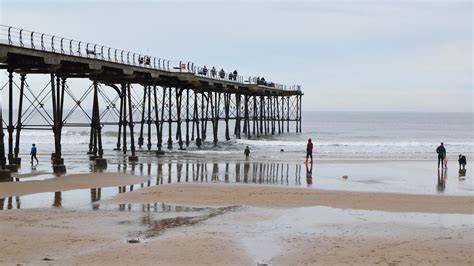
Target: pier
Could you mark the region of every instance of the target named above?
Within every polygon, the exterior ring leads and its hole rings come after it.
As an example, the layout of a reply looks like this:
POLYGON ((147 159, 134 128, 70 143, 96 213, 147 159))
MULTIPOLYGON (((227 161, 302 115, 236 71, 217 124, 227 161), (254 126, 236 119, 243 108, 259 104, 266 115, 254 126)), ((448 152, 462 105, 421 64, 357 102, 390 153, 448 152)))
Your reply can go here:
POLYGON ((66 168, 62 153, 61 133, 64 127, 90 127, 90 138, 88 154, 97 167, 107 168, 101 129, 105 126, 116 126, 118 135, 116 144, 113 148, 127 156, 130 163, 138 160, 137 150, 155 151, 158 156, 162 154, 164 149, 185 149, 191 145, 202 148, 206 139, 217 145, 220 125, 225 128, 225 140, 236 138, 249 138, 293 132, 301 132, 301 107, 303 93, 299 85, 285 85, 267 81, 258 77, 237 75, 232 72, 219 73, 220 67, 215 70, 187 61, 173 61, 87 42, 0 25, 0 68, 8 81, 2 85, 2 97, 8 97, 7 106, 3 106, 3 111, 8 110, 8 117, 0 116, 3 125, 0 134, 0 163, 3 173, 16 170, 21 164, 19 153, 22 130, 52 130, 54 134, 54 152, 51 157, 54 173, 64 173, 66 168), (32 75, 44 75, 48 81, 42 88, 30 88, 27 78, 32 75), (67 83, 72 79, 90 80, 90 87, 74 88, 67 83), (83 112, 88 121, 75 123, 70 120, 74 112, 83 112), (44 123, 28 123, 34 115, 42 116, 44 123), (74 102, 74 106, 65 106, 65 97, 74 102), (111 114, 116 119, 111 121, 104 118, 111 114), (166 124, 168 132, 163 131, 166 124), (92 108, 85 107, 87 102, 92 108), (165 132, 168 138, 164 140, 165 132))

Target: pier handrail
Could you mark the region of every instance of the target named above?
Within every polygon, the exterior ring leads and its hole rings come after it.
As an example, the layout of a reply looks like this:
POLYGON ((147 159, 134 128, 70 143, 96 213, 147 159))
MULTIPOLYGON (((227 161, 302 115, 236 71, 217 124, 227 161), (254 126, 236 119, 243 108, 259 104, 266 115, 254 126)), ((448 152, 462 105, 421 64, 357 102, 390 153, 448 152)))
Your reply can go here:
MULTIPOLYGON (((60 37, 43 33, 40 33, 10 26, 0 25, 0 43, 30 49, 44 51, 71 56, 75 56, 85 58, 92 58, 98 60, 136 67, 172 72, 188 73, 193 74, 197 77, 224 81, 239 84, 255 84, 262 86, 261 84, 257 84, 257 77, 245 77, 241 75, 233 76, 233 71, 225 72, 224 77, 219 76, 220 69, 216 67, 216 75, 211 75, 210 70, 212 67, 207 69, 207 73, 202 72, 203 67, 198 67, 193 62, 181 60, 182 61, 173 61, 133 52, 114 48, 102 45, 60 37), (69 43, 69 51, 65 51, 64 47, 64 43, 69 43), (25 39, 24 36, 30 36, 29 44, 25 39), (37 47, 34 43, 40 43, 42 47, 37 47), (107 52, 107 56, 104 55, 104 48, 107 52), (99 52, 96 47, 101 47, 99 52)), ((292 85, 290 86, 271 82, 264 86, 279 90, 301 90, 301 85, 292 85)))

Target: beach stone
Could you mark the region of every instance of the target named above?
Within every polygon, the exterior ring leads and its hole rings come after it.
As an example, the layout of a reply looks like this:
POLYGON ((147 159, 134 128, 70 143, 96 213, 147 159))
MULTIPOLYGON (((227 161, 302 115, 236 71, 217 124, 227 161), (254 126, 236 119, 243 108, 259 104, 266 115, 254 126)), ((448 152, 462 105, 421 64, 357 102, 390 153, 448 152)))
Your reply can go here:
POLYGON ((343 175, 342 178, 344 179, 348 179, 348 176, 347 175, 343 175))
POLYGON ((126 241, 129 243, 133 243, 131 244, 136 243, 140 243, 140 240, 138 239, 130 239, 126 241))

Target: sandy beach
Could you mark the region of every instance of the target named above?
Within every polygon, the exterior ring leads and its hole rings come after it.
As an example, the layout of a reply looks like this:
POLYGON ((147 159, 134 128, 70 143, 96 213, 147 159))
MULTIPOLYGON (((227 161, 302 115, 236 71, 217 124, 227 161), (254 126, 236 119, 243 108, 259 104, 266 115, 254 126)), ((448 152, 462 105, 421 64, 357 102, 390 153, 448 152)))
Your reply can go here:
MULTIPOLYGON (((277 265, 312 264, 325 265, 339 263, 396 265, 407 264, 472 265, 474 198, 467 197, 336 191, 279 187, 266 185, 207 183, 180 183, 148 187, 129 192, 98 202, 96 210, 84 210, 65 208, 40 208, 2 211, 0 216, 1 250, 0 264, 112 265, 137 264, 143 265, 160 264, 225 264, 254 265, 259 262, 277 265), (128 243, 133 239, 140 243, 128 243)), ((0 184, 1 192, 3 196, 102 186, 116 186, 146 181, 143 177, 135 177, 117 174, 84 174, 44 180, 0 184)))

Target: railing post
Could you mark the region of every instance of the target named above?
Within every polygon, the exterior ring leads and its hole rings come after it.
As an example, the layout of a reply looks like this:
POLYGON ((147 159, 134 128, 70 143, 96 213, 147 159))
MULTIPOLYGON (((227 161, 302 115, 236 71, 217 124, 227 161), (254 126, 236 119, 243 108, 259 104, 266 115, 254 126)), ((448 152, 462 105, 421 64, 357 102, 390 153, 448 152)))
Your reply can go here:
POLYGON ((34 49, 35 49, 34 40, 34 32, 31 32, 31 48, 34 49))
POLYGON ((13 43, 11 39, 11 28, 13 27, 9 27, 8 30, 8 37, 9 45, 12 45, 13 43))
POLYGON ((54 40, 55 36, 52 36, 51 41, 51 46, 52 52, 55 52, 54 44, 54 40))
POLYGON ((41 37, 41 45, 43 52, 45 50, 44 43, 44 34, 42 34, 41 37))
POLYGON ((21 29, 19 33, 20 38, 19 36, 20 46, 23 47, 24 47, 23 41, 22 34, 23 29, 21 29))

